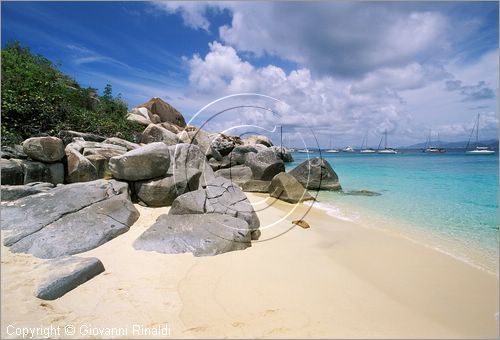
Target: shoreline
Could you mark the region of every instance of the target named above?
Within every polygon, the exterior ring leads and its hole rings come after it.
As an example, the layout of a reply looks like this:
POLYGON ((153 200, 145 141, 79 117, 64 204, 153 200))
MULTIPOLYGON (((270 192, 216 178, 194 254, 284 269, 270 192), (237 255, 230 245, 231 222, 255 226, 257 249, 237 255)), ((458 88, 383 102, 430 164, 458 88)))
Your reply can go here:
POLYGON ((246 194, 256 207, 262 226, 262 239, 243 251, 231 252, 211 257, 195 257, 190 254, 169 255, 135 250, 132 246, 133 241, 169 208, 147 208, 136 205, 142 215, 128 232, 95 249, 78 255, 99 257, 107 270, 57 300, 45 301, 34 298, 32 294, 36 280, 30 268, 43 261, 26 254, 13 254, 2 245, 2 338, 11 338, 4 328, 9 324, 20 326, 59 325, 90 325, 94 327, 130 327, 135 324, 151 327, 168 324, 173 338, 251 338, 255 337, 274 338, 304 337, 331 338, 418 337, 422 338, 451 337, 498 337, 498 278, 436 251, 411 242, 398 235, 364 227, 354 223, 337 219, 314 207, 304 218, 311 226, 310 230, 296 227, 271 240, 264 241, 289 229, 293 219, 300 218, 309 207, 303 204, 294 205, 270 199, 267 195, 246 194))
POLYGON ((341 220, 354 223, 364 227, 378 230, 382 232, 399 234, 399 236, 424 247, 427 247, 469 265, 493 275, 499 278, 498 264, 498 252, 496 256, 481 248, 481 244, 475 243, 473 247, 465 247, 464 240, 450 239, 448 235, 442 234, 435 230, 423 229, 419 228, 417 224, 399 218, 389 217, 379 213, 371 211, 364 207, 355 206, 351 203, 342 202, 340 206, 332 202, 325 201, 318 197, 318 201, 303 202, 307 205, 313 205, 315 208, 323 211, 328 215, 341 220), (376 226, 371 225, 367 220, 375 216, 376 222, 376 226), (346 215, 345 209, 350 210, 346 215), (356 216, 350 216, 353 212, 356 216))

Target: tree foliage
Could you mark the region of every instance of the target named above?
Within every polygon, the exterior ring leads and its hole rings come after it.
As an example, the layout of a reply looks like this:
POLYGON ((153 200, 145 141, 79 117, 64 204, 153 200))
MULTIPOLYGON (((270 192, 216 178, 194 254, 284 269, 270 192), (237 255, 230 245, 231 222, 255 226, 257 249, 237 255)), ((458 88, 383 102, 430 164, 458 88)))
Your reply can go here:
POLYGON ((125 118, 127 111, 127 104, 118 96, 113 98, 111 85, 107 85, 103 92, 103 96, 99 96, 95 88, 81 88, 77 82, 61 72, 57 68, 51 61, 40 55, 35 55, 26 47, 21 46, 17 41, 7 45, 1 52, 2 71, 1 84, 2 143, 15 142, 36 135, 56 135, 60 129, 70 129, 85 132, 91 132, 111 136, 120 136, 131 140, 134 131, 140 131, 141 127, 125 118))

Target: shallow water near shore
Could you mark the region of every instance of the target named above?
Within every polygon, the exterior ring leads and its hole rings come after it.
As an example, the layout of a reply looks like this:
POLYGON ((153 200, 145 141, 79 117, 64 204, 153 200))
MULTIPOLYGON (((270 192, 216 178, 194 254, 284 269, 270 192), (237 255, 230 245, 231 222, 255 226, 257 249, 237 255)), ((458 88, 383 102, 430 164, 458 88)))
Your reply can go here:
MULTIPOLYGON (((499 239, 498 235, 498 154, 491 156, 466 156, 462 150, 450 150, 444 154, 427 154, 414 150, 395 155, 371 155, 339 153, 335 154, 321 153, 321 156, 328 160, 338 175, 344 191, 365 189, 383 194, 371 197, 347 195, 333 192, 319 192, 317 207, 326 209, 334 216, 359 222, 368 225, 382 226, 425 244, 464 261, 498 274, 499 239)), ((319 153, 304 154, 294 153, 295 162, 287 164, 287 170, 291 169, 309 157, 320 157, 319 153)))

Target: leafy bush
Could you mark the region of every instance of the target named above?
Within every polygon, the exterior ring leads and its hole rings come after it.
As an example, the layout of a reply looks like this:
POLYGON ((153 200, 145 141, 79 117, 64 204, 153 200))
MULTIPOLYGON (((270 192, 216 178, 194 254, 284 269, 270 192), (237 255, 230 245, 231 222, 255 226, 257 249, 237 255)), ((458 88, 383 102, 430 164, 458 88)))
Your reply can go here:
POLYGON ((61 72, 57 68, 51 61, 40 55, 35 55, 26 47, 22 47, 18 42, 8 44, 1 52, 2 70, 1 97, 2 133, 2 142, 8 144, 18 142, 23 139, 36 135, 56 135, 60 129, 69 129, 84 132, 91 132, 108 136, 117 136, 131 140, 134 134, 143 129, 139 124, 126 120, 127 104, 118 96, 113 98, 111 85, 106 86, 103 96, 99 96, 96 89, 90 88, 83 89, 77 82, 61 72))

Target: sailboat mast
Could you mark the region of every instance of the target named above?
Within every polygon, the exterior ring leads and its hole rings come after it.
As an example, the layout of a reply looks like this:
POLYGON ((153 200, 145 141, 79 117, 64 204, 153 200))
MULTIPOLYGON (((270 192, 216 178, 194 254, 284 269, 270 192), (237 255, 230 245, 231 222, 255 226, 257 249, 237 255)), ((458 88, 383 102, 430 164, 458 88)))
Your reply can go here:
POLYGON ((387 128, 385 131, 385 139, 384 148, 387 149, 387 128))
POLYGON ((476 131, 476 148, 478 145, 478 136, 479 126, 479 122, 480 114, 477 115, 476 131))

